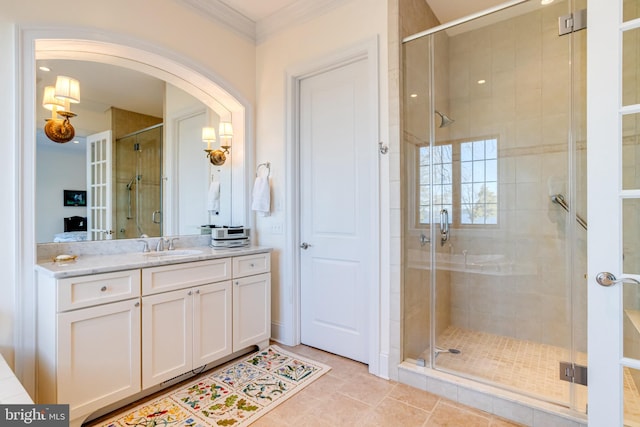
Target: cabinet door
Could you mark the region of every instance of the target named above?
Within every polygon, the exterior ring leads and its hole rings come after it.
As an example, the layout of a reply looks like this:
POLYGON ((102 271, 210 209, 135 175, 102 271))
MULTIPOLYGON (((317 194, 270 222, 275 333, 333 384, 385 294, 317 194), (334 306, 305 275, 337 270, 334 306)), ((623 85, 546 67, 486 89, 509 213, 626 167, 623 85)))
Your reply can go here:
POLYGON ((192 369, 192 289, 183 289, 175 291, 148 296, 142 298, 142 385, 145 389, 182 374, 192 369))
POLYGON ((228 355, 232 353, 232 288, 231 281, 224 282, 201 286, 194 289, 193 298, 193 368, 199 367, 228 355))
POLYGON ((270 338, 271 301, 270 273, 266 273, 233 280, 233 351, 236 351, 270 338))
POLYGON ((138 298, 64 313, 57 315, 58 340, 57 361, 57 402, 69 404, 72 419, 77 414, 87 414, 140 391, 140 302, 138 298))

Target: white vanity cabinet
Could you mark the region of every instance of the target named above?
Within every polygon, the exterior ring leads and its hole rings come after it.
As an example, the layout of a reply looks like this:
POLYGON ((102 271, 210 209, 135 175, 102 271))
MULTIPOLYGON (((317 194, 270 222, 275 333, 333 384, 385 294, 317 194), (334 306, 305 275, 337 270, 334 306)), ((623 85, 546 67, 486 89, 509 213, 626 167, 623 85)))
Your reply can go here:
POLYGON ((141 391, 140 338, 141 317, 140 296, 140 269, 60 279, 39 275, 37 293, 38 308, 37 323, 38 332, 37 336, 38 354, 37 373, 38 381, 37 402, 69 404, 71 421, 82 419, 96 410, 141 391))
POLYGON ((147 388, 178 376, 253 345, 267 344, 270 337, 271 310, 270 291, 270 253, 255 254, 229 258, 148 268, 142 270, 143 307, 142 318, 142 386, 147 388))
POLYGON ((142 356, 142 377, 143 389, 160 383, 217 360, 232 353, 232 312, 231 259, 223 259, 155 267, 143 269, 142 356))
POLYGON ((233 350, 237 351, 250 345, 254 345, 270 338, 271 316, 270 253, 261 253, 259 254, 242 256, 233 258, 233 350))
MULTIPOLYGON (((174 263, 150 264, 147 258, 141 258, 140 264, 130 262, 128 270, 91 274, 100 260, 87 256, 76 264, 46 268, 49 263, 39 265, 37 279, 37 404, 57 403, 70 405, 70 426, 76 427, 93 414, 115 404, 132 401, 152 392, 159 384, 225 358, 255 345, 265 348, 270 337, 271 309, 270 252, 253 250, 233 252, 238 256, 216 257, 196 261, 178 260, 174 263), (68 268, 74 265, 78 268, 72 278, 68 268)), ((113 271, 115 265, 102 267, 113 271)))

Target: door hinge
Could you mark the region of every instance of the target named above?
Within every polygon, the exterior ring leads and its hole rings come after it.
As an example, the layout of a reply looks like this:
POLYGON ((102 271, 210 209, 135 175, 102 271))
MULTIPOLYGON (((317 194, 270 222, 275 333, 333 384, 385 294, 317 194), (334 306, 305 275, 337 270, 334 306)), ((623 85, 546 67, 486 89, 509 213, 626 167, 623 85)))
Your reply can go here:
POLYGON ((566 381, 582 385, 587 385, 587 366, 579 365, 568 362, 559 362, 559 376, 560 380, 566 381))
POLYGON ((578 31, 587 28, 587 9, 583 9, 575 12, 571 14, 561 16, 558 18, 559 22, 559 36, 565 35, 575 31, 578 31))

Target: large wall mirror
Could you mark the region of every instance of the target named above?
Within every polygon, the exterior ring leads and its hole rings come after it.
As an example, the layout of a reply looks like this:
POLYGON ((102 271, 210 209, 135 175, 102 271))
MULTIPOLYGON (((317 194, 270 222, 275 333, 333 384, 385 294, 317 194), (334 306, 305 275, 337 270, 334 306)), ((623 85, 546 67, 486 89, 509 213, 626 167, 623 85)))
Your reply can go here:
POLYGON ((204 226, 247 225, 243 201, 244 197, 245 153, 243 129, 244 117, 239 117, 237 104, 213 97, 193 83, 165 76, 155 68, 109 54, 80 52, 60 47, 52 48, 56 41, 39 41, 36 50, 36 214, 35 223, 36 243, 61 242, 202 234, 204 226), (80 83, 80 103, 70 105, 76 116, 69 119, 75 130, 75 136, 70 142, 58 143, 48 138, 43 130, 46 120, 52 117, 52 112, 44 108, 42 101, 46 86, 54 86, 58 75, 73 77, 80 83), (234 122, 234 137, 224 165, 213 165, 206 156, 206 144, 202 139, 202 127, 217 128, 221 121, 234 122), (91 226, 92 211, 87 205, 92 199, 104 206, 106 222, 101 227, 91 226), (104 232, 91 232, 92 228, 103 228, 104 232), (109 140, 104 146, 91 143, 109 140), (96 157, 99 163, 109 162, 97 168, 96 157))

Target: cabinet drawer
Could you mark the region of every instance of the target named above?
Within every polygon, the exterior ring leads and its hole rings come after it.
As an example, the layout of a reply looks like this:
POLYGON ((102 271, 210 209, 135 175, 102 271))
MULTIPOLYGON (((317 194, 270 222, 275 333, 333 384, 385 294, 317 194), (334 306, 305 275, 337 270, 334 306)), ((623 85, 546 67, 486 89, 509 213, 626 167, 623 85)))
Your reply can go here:
POLYGON ((247 255, 233 258, 233 277, 236 278, 269 272, 270 270, 270 253, 260 253, 262 254, 247 255))
POLYGON ((146 268, 142 270, 142 291, 143 295, 147 295, 194 286, 228 280, 231 278, 231 262, 229 258, 220 259, 146 268))
POLYGON ((60 312, 112 302, 140 296, 140 269, 123 271, 68 278, 58 280, 58 298, 57 311, 60 312))

